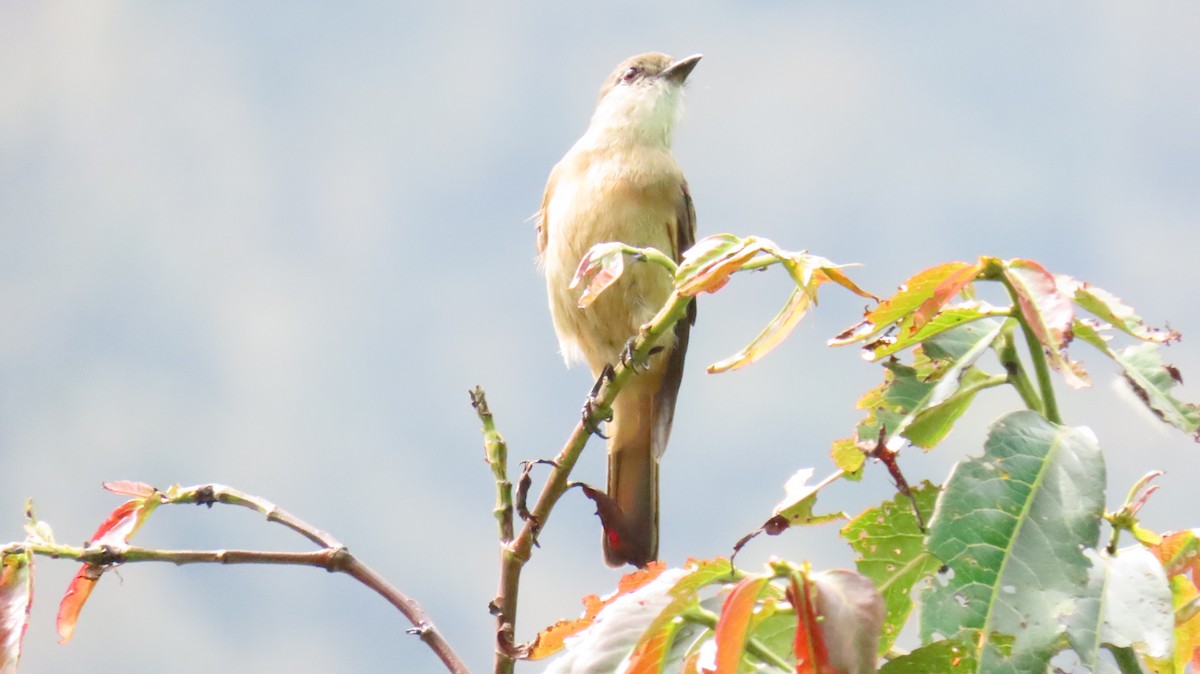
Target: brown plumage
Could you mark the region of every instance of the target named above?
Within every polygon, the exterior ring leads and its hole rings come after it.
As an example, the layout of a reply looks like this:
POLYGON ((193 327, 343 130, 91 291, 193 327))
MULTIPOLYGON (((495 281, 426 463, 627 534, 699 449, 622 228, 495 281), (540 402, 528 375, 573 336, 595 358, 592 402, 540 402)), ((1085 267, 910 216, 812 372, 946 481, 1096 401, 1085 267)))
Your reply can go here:
MULTIPOLYGON (((567 288, 581 257, 594 244, 617 240, 632 246, 657 248, 677 260, 695 241, 695 214, 687 183, 669 149, 683 82, 697 63, 700 55, 674 62, 665 54, 649 53, 626 60, 606 80, 588 130, 555 167, 549 177, 538 222, 538 257, 545 271, 552 319, 566 362, 585 360, 597 378, 607 364, 615 363, 625 345, 668 299, 673 284, 668 272, 652 264, 629 264, 619 282, 605 291, 586 309, 578 309, 578 291, 567 288)), ((621 512, 605 531, 604 550, 607 564, 644 566, 658 556, 658 464, 668 441, 686 353, 689 329, 695 315, 693 303, 687 320, 678 323, 674 332, 660 340, 661 351, 650 358, 649 368, 630 379, 613 403, 613 419, 608 426, 608 493, 621 512)))

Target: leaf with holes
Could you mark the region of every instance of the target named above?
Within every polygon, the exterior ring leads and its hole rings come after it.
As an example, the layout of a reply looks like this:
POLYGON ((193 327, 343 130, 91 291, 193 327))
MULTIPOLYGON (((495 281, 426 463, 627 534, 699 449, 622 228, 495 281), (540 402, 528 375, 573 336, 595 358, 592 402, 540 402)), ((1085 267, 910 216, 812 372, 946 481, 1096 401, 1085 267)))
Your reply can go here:
POLYGON ((1135 313, 1134 309, 1112 294, 1088 283, 1079 281, 1071 277, 1059 275, 1055 277, 1057 285, 1066 293, 1071 296, 1075 304, 1129 335, 1148 342, 1163 343, 1180 340, 1181 336, 1179 332, 1166 328, 1156 328, 1148 325, 1135 313))
POLYGON ((1163 362, 1157 346, 1153 344, 1141 344, 1111 352, 1114 359, 1123 368, 1125 379, 1142 402, 1157 416, 1165 422, 1200 439, 1200 405, 1181 402, 1172 395, 1170 390, 1183 381, 1178 369, 1163 362))
POLYGON ((1022 411, 1005 416, 991 427, 982 456, 957 463, 938 500, 929 529, 928 550, 946 564, 948 576, 922 593, 921 634, 927 644, 937 635, 954 638, 964 630, 979 630, 982 637, 972 645, 979 672, 1043 672, 1065 637, 1096 629, 1100 590, 1088 581, 1091 563, 1083 551, 1097 546, 1104 503, 1105 471, 1102 455, 1090 430, 1055 425, 1034 412, 1022 411))
MULTIPOLYGON (((886 614, 882 629, 881 654, 889 649, 907 621, 913 607, 912 590, 920 580, 931 575, 939 568, 941 561, 927 552, 924 543, 924 534, 913 511, 913 501, 899 493, 896 498, 861 513, 841 530, 841 535, 857 553, 856 566, 859 572, 874 582, 884 600, 886 614)), ((911 491, 926 522, 933 511, 934 501, 938 493, 938 487, 926 482, 911 491)))

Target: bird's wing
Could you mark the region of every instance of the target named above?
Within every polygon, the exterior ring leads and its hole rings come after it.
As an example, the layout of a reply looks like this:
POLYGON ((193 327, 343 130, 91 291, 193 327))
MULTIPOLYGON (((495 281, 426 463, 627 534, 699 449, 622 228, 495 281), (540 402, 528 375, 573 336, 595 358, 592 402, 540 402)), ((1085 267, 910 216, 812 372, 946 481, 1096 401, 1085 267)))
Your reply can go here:
MULTIPOLYGON (((682 378, 691 327, 696 317, 696 304, 694 298, 688 305, 686 318, 675 323, 675 344, 669 354, 661 385, 656 397, 657 407, 654 449, 655 459, 660 458, 666 447, 673 421, 673 415, 682 378)), ((696 232, 694 206, 686 181, 682 181, 676 211, 676 229, 675 234, 676 250, 672 251, 676 262, 681 260, 683 251, 694 245, 696 232)))

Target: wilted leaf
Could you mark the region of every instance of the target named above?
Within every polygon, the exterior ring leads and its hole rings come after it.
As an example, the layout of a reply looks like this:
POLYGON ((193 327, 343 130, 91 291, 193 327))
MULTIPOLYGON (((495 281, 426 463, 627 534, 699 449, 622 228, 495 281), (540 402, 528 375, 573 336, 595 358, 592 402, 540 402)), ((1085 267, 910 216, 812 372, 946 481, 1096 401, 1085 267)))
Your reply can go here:
POLYGON ((738 353, 711 365, 707 369, 707 373, 718 373, 742 368, 759 360, 785 340, 806 313, 810 305, 809 295, 801 288, 797 287, 792 292, 787 303, 750 344, 738 353))
POLYGON ((19 552, 5 553, 0 561, 3 565, 0 569, 0 674, 15 674, 20 660, 23 637, 28 626, 33 594, 33 554, 26 549, 19 552))
POLYGON ((816 590, 816 609, 820 617, 819 628, 824 636, 824 643, 833 672, 837 674, 873 674, 876 670, 881 631, 885 617, 884 601, 876 587, 868 577, 846 570, 832 570, 809 574, 808 578, 816 590))
POLYGON ((944 562, 949 573, 922 594, 921 630, 924 641, 932 641, 935 634, 954 638, 963 630, 981 630, 972 655, 978 662, 978 671, 1042 672, 1064 636, 1096 628, 1100 591, 1089 583, 1090 562, 1082 551, 1097 545, 1104 502, 1105 474, 1103 458, 1090 431, 1059 426, 1028 410, 1006 415, 991 428, 983 456, 958 463, 939 497, 929 529, 928 550, 944 562))
MULTIPOLYGON (((916 583, 934 573, 942 563, 925 549, 923 532, 913 511, 913 501, 899 493, 894 500, 887 501, 858 515, 842 529, 841 533, 858 555, 856 566, 859 572, 872 580, 882 595, 886 609, 886 618, 883 625, 880 653, 886 652, 891 646, 906 622, 913 607, 912 590, 916 583)), ((912 490, 912 495, 925 518, 931 514, 938 491, 936 486, 926 482, 912 490)))
POLYGON ((1077 305, 1117 328, 1130 335, 1148 342, 1165 343, 1181 339, 1177 331, 1169 329, 1162 329, 1149 326, 1137 315, 1133 309, 1111 293, 1085 282, 1081 282, 1071 277, 1057 276, 1056 281, 1063 291, 1071 295, 1077 305))
POLYGON ((1004 274, 1014 290, 1018 309, 1045 351, 1049 364, 1063 376, 1068 385, 1074 388, 1082 388, 1091 384, 1081 364, 1067 358, 1064 350, 1073 337, 1071 330, 1075 319, 1073 305, 1068 296, 1058 289, 1053 276, 1040 264, 1027 260, 1015 259, 1004 263, 1004 274))
POLYGON ((1171 389, 1181 382, 1179 371, 1172 366, 1164 364, 1155 344, 1142 344, 1110 352, 1115 361, 1123 368, 1126 380, 1136 394, 1154 414, 1167 423, 1200 439, 1200 405, 1182 402, 1171 396, 1171 389))
MULTIPOLYGON (((814 513, 817 494, 821 488, 828 484, 828 480, 815 485, 808 484, 814 472, 812 468, 803 468, 794 473, 785 484, 785 498, 775 506, 772 519, 785 521, 788 525, 814 525, 847 518, 846 512, 838 512, 818 515, 814 513)), ((780 531, 767 530, 769 534, 774 535, 780 531)))
POLYGON ((574 289, 589 276, 593 276, 591 281, 579 298, 578 305, 581 309, 590 306, 601 293, 617 281, 624 272, 624 244, 617 242, 596 244, 584 254, 568 287, 574 289))
POLYGON ((113 493, 145 499, 151 498, 159 493, 157 489, 150 485, 141 482, 131 481, 116 481, 102 483, 103 488, 113 493))

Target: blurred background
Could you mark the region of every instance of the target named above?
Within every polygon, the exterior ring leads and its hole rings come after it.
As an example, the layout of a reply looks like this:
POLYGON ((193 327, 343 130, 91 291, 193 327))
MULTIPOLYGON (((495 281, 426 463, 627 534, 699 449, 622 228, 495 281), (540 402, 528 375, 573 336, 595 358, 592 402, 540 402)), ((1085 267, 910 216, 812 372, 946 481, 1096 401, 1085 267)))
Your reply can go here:
MULTIPOLYGON (((483 384, 514 459, 553 457, 575 422, 590 375, 562 367, 534 260, 534 214, 549 170, 585 128, 601 81, 624 57, 647 50, 706 55, 692 76, 675 147, 696 199, 700 233, 756 234, 842 262, 861 262, 853 278, 882 295, 925 266, 984 254, 1029 258, 1117 293, 1154 324, 1168 323, 1186 336, 1164 353, 1188 377, 1200 376, 1198 218, 1200 204, 1200 6, 1190 2, 922 3, 749 2, 573 3, 53 2, 6 0, 0 12, 0 541, 22 538, 22 503, 31 496, 62 542, 82 542, 120 499, 99 489, 101 480, 132 479, 165 486, 220 481, 268 498, 335 535, 426 608, 475 670, 490 668, 497 561, 493 486, 466 391, 483 384)), ((824 341, 861 317, 864 301, 829 287, 819 308, 778 351, 747 371, 707 376, 703 367, 743 347, 786 299, 788 281, 779 270, 738 278, 719 295, 702 298, 670 450, 663 465, 662 556, 669 563, 729 553, 733 541, 765 520, 796 469, 833 470, 826 451, 861 418, 853 403, 881 377, 854 349, 829 350, 824 341)), ((133 566, 103 578, 69 646, 54 645, 54 611, 75 564, 41 559, 22 672, 133 671, 169 665, 174 672, 438 671, 438 663, 385 602, 348 579, 308 569, 133 566)), ((1144 517, 1157 530, 1196 526, 1195 443, 1134 409, 1113 384, 1114 371, 1097 353, 1075 346, 1096 381, 1089 391, 1059 390, 1067 422, 1092 426, 1108 456, 1111 508, 1145 470, 1168 469, 1144 517)), ((518 638, 581 610, 581 595, 608 592, 620 574, 601 563, 595 510, 574 491, 558 507, 525 574, 518 638)), ((157 512, 135 542, 159 547, 307 549, 305 542, 245 510, 171 508, 157 512)), ((988 423, 1020 402, 1009 392, 992 392, 933 454, 905 453, 909 480, 942 480, 955 460, 979 452, 988 423)), ((853 564, 833 525, 755 540, 738 560, 753 570, 774 554, 833 568, 853 564)), ((864 485, 838 484, 821 496, 820 508, 857 512, 892 492, 881 467, 870 467, 864 485)), ((576 477, 603 484, 603 453, 592 443, 576 477)), ((1200 400, 1192 383, 1179 396, 1200 400)))

